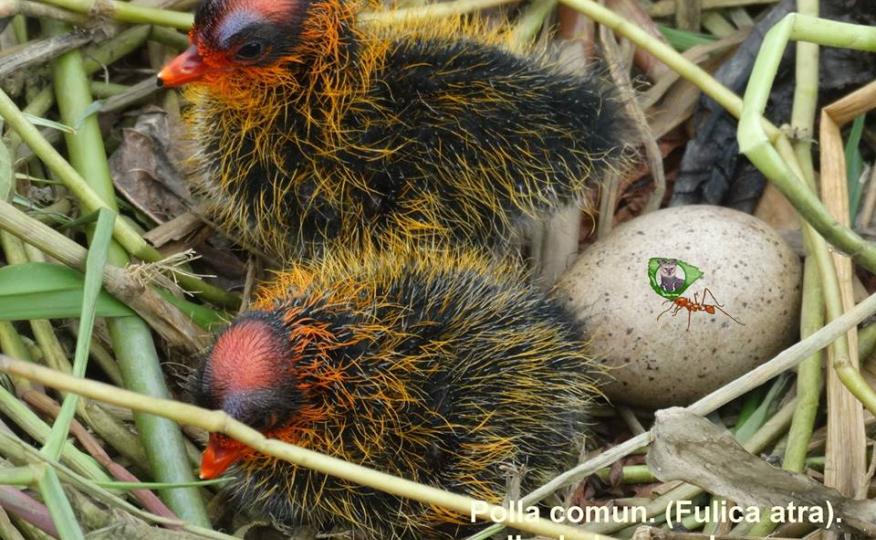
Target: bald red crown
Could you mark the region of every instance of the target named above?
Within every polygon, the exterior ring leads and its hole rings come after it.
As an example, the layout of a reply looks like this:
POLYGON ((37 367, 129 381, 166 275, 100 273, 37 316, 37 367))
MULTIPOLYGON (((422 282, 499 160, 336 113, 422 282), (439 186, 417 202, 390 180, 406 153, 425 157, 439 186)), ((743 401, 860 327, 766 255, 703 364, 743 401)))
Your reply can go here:
POLYGON ((234 10, 249 10, 260 14, 266 18, 284 21, 287 15, 298 2, 294 0, 237 0, 229 2, 229 7, 234 10))
POLYGON ((220 395, 250 390, 266 389, 276 385, 279 379, 286 375, 285 371, 288 364, 288 345, 280 332, 267 321, 255 319, 245 319, 233 325, 219 336, 210 355, 210 374, 212 386, 220 395))
POLYGON ((210 0, 202 5, 197 13, 192 35, 203 37, 209 33, 214 40, 222 41, 229 38, 244 27, 251 24, 268 23, 282 24, 291 22, 300 12, 302 0, 210 0))

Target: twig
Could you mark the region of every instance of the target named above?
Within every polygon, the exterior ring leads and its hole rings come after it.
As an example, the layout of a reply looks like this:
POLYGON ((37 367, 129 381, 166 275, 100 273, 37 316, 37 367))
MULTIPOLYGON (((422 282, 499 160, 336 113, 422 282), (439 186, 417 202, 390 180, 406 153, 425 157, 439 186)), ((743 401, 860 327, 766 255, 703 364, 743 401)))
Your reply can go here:
MULTIPOLYGON (((73 135, 65 133, 66 146, 73 167, 72 171, 82 178, 84 186, 95 196, 94 209, 101 209, 97 230, 90 237, 89 260, 95 249, 95 234, 101 231, 100 221, 118 211, 103 139, 96 116, 84 117, 93 100, 88 89, 88 80, 81 53, 74 51, 61 56, 52 64, 53 83, 62 121, 71 125, 79 121, 80 126, 73 135)), ((107 325, 122 375, 126 387, 150 395, 163 397, 169 394, 151 332, 144 320, 136 316, 108 318, 107 325)), ((155 480, 171 484, 191 482, 194 478, 189 464, 182 433, 179 426, 161 417, 139 414, 134 419, 155 480)), ((211 527, 205 504, 198 489, 191 487, 175 487, 158 490, 166 503, 180 518, 203 527, 211 527)), ((105 259, 113 265, 123 266, 129 262, 128 254, 115 243, 109 249, 105 259)), ((43 22, 48 31, 60 31, 64 26, 43 22)), ((133 236, 128 239, 149 246, 132 228, 133 236)), ((89 341, 81 341, 88 329, 84 326, 78 342, 87 347, 89 341)), ((187 283, 205 283, 180 275, 180 282, 185 278, 187 283)), ((150 245, 146 253, 159 254, 150 245)), ((121 223, 124 219, 114 219, 111 223, 121 223)), ((220 296, 227 296, 222 290, 220 296)))
MULTIPOLYGON (((646 116, 635 95, 629 75, 628 68, 623 63, 620 51, 610 31, 604 26, 600 26, 600 38, 613 80, 620 90, 628 113, 633 120, 634 127, 644 146, 655 188, 642 213, 655 211, 659 209, 666 193, 666 182, 663 165, 663 158, 654 135, 651 131, 646 116)), ((602 199, 600 205, 599 237, 602 237, 611 230, 617 198, 618 180, 617 175, 611 175, 609 186, 602 187, 609 190, 605 210, 610 212, 611 221, 603 221, 602 199)))
POLYGON ((22 46, 14 53, 0 57, 0 81, 13 73, 19 72, 31 66, 42 64, 68 51, 76 49, 91 41, 92 37, 88 32, 76 31, 28 43, 27 46, 22 46))
POLYGON ((92 16, 102 16, 122 22, 137 24, 152 24, 171 27, 185 30, 191 27, 194 17, 189 13, 153 8, 132 3, 115 0, 42 0, 46 3, 54 5, 64 9, 92 16))
POLYGON ((21 13, 29 17, 38 18, 49 18, 65 22, 76 25, 85 25, 91 20, 86 16, 33 1, 21 0, 19 3, 21 13))
MULTIPOLYGON (((477 519, 488 520, 491 513, 496 515, 504 509, 461 495, 455 494, 380 472, 274 439, 268 439, 258 431, 232 418, 222 411, 212 411, 172 400, 151 397, 87 379, 80 379, 46 368, 15 360, 0 354, 0 370, 16 374, 52 387, 134 410, 163 417, 210 431, 222 433, 242 442, 257 451, 295 464, 395 495, 446 508, 467 516, 474 515, 477 519)), ((521 530, 557 538, 563 536, 568 540, 606 540, 610 538, 543 519, 528 521, 527 516, 505 511, 508 525, 521 530)))
MULTIPOLYGON (((132 308, 169 342, 193 352, 202 351, 209 343, 209 337, 193 324, 190 319, 163 299, 154 290, 143 286, 130 277, 124 269, 109 264, 104 271, 104 284, 107 290, 132 308)), ((83 270, 87 253, 86 249, 58 232, 21 212, 4 201, 0 201, 0 227, 45 252, 66 265, 83 270)))
MULTIPOLYGON (((775 3, 779 0, 701 0, 703 11, 732 7, 775 3)), ((648 12, 652 17, 657 18, 667 17, 673 15, 677 8, 675 0, 662 0, 649 7, 648 12)))
MULTIPOLYGON (((742 112, 742 100, 730 90, 722 85, 704 70, 688 61, 669 46, 655 39, 646 32, 594 2, 590 0, 560 0, 565 4, 583 13, 625 37, 635 44, 646 49, 672 69, 697 86, 734 116, 739 117, 742 112)), ((840 225, 836 222, 814 194, 803 188, 796 181, 792 172, 787 175, 767 174, 767 176, 788 199, 803 218, 810 222, 820 234, 838 248, 850 254, 866 269, 876 272, 876 247, 848 228, 840 225)), ((866 47, 871 45, 869 34, 865 40, 848 33, 848 27, 860 31, 864 27, 828 21, 831 29, 835 30, 840 37, 834 44, 841 47, 866 47)), ((767 141, 781 139, 781 131, 762 117, 763 107, 758 106, 748 111, 748 123, 764 133, 767 141)), ((750 137, 743 135, 741 148, 746 148, 761 140, 761 136, 750 137)), ((806 30, 817 32, 824 31, 818 26, 824 21, 820 20, 806 30)), ((780 159, 781 166, 784 167, 784 161, 780 159)), ((871 31, 876 36, 876 28, 871 31)), ((872 45, 876 47, 876 37, 872 45)))
MULTIPOLYGON (((850 329, 876 312, 876 293, 863 301, 807 338, 784 350, 772 359, 728 384, 716 390, 686 408, 693 413, 705 416, 783 372, 794 367, 800 362, 826 347, 850 329)), ((578 481, 630 454, 649 443, 651 439, 651 431, 636 436, 565 472, 521 499, 524 504, 533 504, 562 488, 578 481)), ((502 525, 489 528, 482 532, 492 534, 503 529, 502 525)))
MULTIPOLYGON (((0 114, 9 125, 34 152, 64 183, 80 201, 86 212, 90 212, 102 207, 108 207, 108 204, 40 133, 26 118, 4 91, 0 91, 0 114)), ((163 256, 152 247, 123 219, 117 219, 114 230, 114 236, 128 251, 131 255, 148 261, 160 260, 163 256)), ((239 305, 239 298, 203 281, 183 276, 179 280, 189 291, 198 291, 204 298, 232 308, 239 305)))
POLYGON ((427 20, 465 14, 499 6, 518 1, 516 0, 458 0, 450 2, 441 2, 420 7, 392 10, 369 12, 359 14, 358 21, 369 24, 389 25, 420 20, 427 20))

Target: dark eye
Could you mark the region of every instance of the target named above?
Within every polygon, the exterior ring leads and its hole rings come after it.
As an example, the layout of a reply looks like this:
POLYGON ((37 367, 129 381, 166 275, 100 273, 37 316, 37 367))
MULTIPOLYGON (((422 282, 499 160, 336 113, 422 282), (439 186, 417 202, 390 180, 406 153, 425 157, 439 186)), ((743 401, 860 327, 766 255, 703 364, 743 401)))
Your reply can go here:
POLYGON ((253 60, 258 59, 262 55, 264 48, 262 43, 257 41, 253 41, 245 44, 238 49, 235 56, 239 59, 244 60, 253 60))

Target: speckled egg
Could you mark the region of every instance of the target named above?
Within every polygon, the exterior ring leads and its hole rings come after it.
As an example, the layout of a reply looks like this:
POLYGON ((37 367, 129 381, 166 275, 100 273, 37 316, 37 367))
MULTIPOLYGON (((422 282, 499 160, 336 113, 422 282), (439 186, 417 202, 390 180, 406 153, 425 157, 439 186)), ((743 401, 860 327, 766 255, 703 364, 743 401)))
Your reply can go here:
POLYGON ((647 214, 618 227, 609 236, 588 248, 558 282, 556 293, 571 308, 583 324, 595 356, 607 366, 612 381, 604 389, 611 400, 650 408, 686 405, 743 374, 777 354, 797 337, 802 275, 800 259, 771 227, 751 215, 720 207, 699 205, 670 208, 647 214))

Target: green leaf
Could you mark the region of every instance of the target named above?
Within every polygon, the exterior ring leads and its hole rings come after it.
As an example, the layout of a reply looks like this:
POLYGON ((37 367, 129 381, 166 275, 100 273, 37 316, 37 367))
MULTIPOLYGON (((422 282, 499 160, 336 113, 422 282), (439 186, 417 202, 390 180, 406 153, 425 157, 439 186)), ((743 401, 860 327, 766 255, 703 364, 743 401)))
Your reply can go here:
MULTIPOLYGON (((97 223, 87 255, 85 280, 82 296, 79 335, 77 339, 72 372, 75 377, 84 377, 86 369, 96 312, 96 304, 102 289, 103 275, 113 231, 113 227, 116 217, 115 212, 106 208, 98 209, 97 223)), ((42 452, 52 460, 58 460, 66 440, 79 398, 76 394, 70 393, 65 396, 61 409, 53 424, 51 432, 44 445, 42 452)))
POLYGON ((741 442, 749 440, 754 434, 770 417, 773 413, 773 409, 786 388, 790 382, 790 377, 783 375, 775 379, 763 400, 753 412, 742 422, 737 424, 734 431, 735 438, 741 442))
MULTIPOLYGON (((84 285, 84 279, 81 273, 61 265, 38 262, 0 267, 0 320, 15 320, 77 318, 80 314, 82 303, 82 292, 84 285)), ((117 317, 130 316, 134 314, 132 310, 107 293, 102 291, 98 296, 95 305, 96 315, 100 317, 117 317)))
POLYGON ((57 130, 66 133, 73 134, 77 133, 75 129, 63 123, 47 119, 27 113, 22 113, 27 119, 31 123, 37 126, 45 127, 57 130))
POLYGON ((680 30, 662 25, 657 25, 660 31, 672 47, 677 50, 682 52, 696 45, 707 44, 716 41, 715 37, 710 35, 680 30))
POLYGON ((74 125, 74 130, 79 131, 77 130, 81 129, 84 123, 90 116, 98 113, 103 106, 103 102, 99 100, 94 101, 87 107, 85 109, 77 120, 74 125))
POLYGON ((849 198, 850 217, 853 224, 856 218, 862 186, 860 181, 863 170, 863 158, 860 151, 860 143, 864 126, 865 115, 859 115, 853 122, 844 151, 846 163, 849 198))

